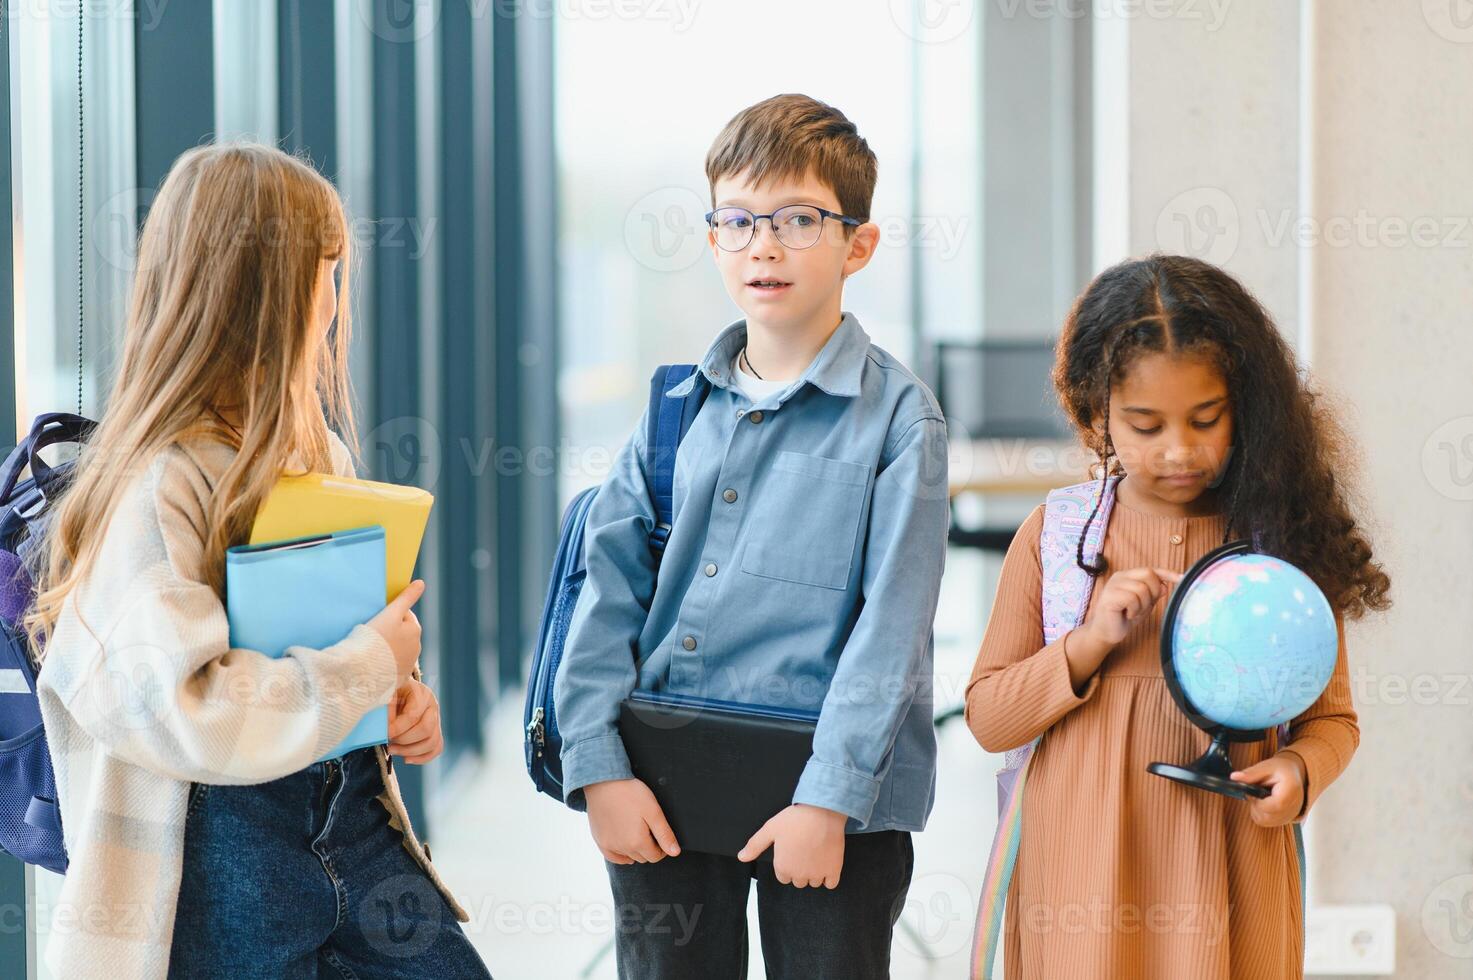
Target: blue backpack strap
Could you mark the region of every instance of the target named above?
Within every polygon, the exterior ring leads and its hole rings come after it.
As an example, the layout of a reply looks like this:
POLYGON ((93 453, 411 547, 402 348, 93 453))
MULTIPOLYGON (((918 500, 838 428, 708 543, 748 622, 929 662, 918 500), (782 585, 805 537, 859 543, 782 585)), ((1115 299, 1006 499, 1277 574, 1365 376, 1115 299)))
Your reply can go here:
POLYGON ((650 475, 656 522, 649 539, 650 548, 657 557, 662 555, 669 536, 673 519, 673 491, 675 462, 678 447, 704 400, 706 388, 698 377, 696 384, 697 391, 684 398, 670 398, 665 395, 696 372, 696 364, 677 364, 660 366, 651 377, 645 448, 646 470, 650 475))
MULTIPOLYGON (((1084 535, 1084 560, 1093 565, 1099 556, 1113 506, 1117 476, 1103 482, 1090 482, 1057 489, 1048 493, 1040 541, 1043 640, 1051 644, 1084 620, 1095 579, 1077 563, 1080 537, 1084 535)), ((1005 901, 1016 862, 1023 824, 1023 792, 1030 762, 1041 740, 1041 735, 1029 743, 1007 751, 997 777, 998 820, 982 886, 973 941, 971 972, 972 980, 990 980, 1003 921, 1005 901)))

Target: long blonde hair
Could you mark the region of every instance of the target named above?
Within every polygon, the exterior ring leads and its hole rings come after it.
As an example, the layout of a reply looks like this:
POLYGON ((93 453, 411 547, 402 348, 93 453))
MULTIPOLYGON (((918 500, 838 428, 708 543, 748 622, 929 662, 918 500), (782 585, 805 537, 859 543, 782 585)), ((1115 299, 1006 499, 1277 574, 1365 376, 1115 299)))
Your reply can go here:
POLYGON ((37 599, 24 624, 37 657, 68 596, 88 576, 120 491, 164 450, 187 434, 204 432, 238 450, 207 502, 203 572, 208 584, 223 596, 224 552, 247 539, 255 516, 279 474, 296 463, 309 470, 331 470, 330 424, 358 452, 347 357, 350 339, 350 234, 336 189, 307 163, 267 145, 230 143, 197 146, 178 157, 156 197, 141 232, 121 362, 102 418, 78 456, 73 480, 56 508, 45 542, 37 550, 37 599), (314 312, 321 261, 339 258, 340 283, 336 325, 323 343, 314 334, 314 312), (237 412, 242 427, 226 425, 221 408, 237 412))

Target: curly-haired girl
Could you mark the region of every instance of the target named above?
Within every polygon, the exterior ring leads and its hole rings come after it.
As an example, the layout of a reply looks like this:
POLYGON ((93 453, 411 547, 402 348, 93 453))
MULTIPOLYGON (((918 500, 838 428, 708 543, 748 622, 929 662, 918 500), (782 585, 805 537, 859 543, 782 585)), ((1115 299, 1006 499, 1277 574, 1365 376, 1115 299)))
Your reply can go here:
POLYGON ((1041 505, 1024 521, 1004 561, 995 603, 967 692, 967 721, 977 740, 991 753, 1017 748, 1041 736, 1022 791, 1022 831, 1007 896, 1003 945, 1007 979, 1066 977, 1190 977, 1200 980, 1299 978, 1303 970, 1300 872, 1292 827, 1345 768, 1359 743, 1359 729, 1349 690, 1343 620, 1389 607, 1389 583, 1353 513, 1345 485, 1347 442, 1322 398, 1310 387, 1265 309, 1224 270, 1185 256, 1154 255, 1117 264, 1097 277, 1073 305, 1057 347, 1054 382, 1063 406, 1087 447, 1098 456, 1099 503, 1108 480, 1115 490, 1098 559, 1075 559, 1095 580, 1082 624, 1045 645, 1041 626, 1041 505), (1207 740, 1177 709, 1161 671, 1158 643, 1164 596, 1198 558, 1221 543, 1243 538, 1301 568, 1320 586, 1334 610, 1340 643, 1332 681, 1318 700, 1290 723, 1289 740, 1232 744, 1233 779, 1271 789, 1267 797, 1245 801, 1189 788, 1147 773, 1152 760, 1194 758, 1207 740))

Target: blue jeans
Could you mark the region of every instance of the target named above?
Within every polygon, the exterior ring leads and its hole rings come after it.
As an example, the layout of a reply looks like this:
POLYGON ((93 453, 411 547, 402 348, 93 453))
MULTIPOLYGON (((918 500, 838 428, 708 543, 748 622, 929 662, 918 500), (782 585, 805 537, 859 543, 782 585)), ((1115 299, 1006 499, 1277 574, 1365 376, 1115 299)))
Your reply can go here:
POLYGON ((778 882, 771 861, 741 862, 735 858, 689 851, 648 864, 616 865, 606 861, 614 902, 619 980, 745 980, 748 973, 747 903, 752 883, 756 879, 758 916, 766 974, 770 980, 888 980, 891 941, 910 883, 915 859, 909 831, 880 831, 847 835, 840 882, 836 889, 795 887, 778 882))
POLYGON ((445 900, 402 843, 401 833, 388 824, 388 812, 375 797, 384 790, 374 748, 367 747, 264 784, 240 786, 194 784, 190 789, 182 881, 171 948, 169 977, 187 980, 228 977, 232 980, 320 978, 489 978, 489 974, 445 900))

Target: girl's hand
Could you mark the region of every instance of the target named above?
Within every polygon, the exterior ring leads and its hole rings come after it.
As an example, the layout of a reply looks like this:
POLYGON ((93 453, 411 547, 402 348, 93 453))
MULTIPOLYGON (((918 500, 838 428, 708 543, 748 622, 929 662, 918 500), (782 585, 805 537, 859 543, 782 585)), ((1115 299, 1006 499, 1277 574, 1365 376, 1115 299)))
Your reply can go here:
POLYGON ((1097 604, 1088 621, 1082 628, 1098 646, 1111 649, 1123 641, 1131 625, 1154 608, 1157 602, 1169 593, 1171 585, 1180 581, 1183 575, 1168 569, 1142 567, 1116 572, 1107 581, 1097 604))
POLYGON ((1270 796, 1261 799, 1247 798, 1251 805, 1251 817, 1258 826, 1275 827, 1290 823, 1296 819, 1303 805, 1305 780, 1301 762, 1293 754, 1280 754, 1268 758, 1244 770, 1231 772, 1231 778, 1235 781, 1270 787, 1272 791, 1270 796))
POLYGON ((739 860, 750 862, 756 860, 770 844, 774 849, 774 873, 778 881, 799 888, 824 886, 831 890, 839 884, 844 858, 846 814, 807 804, 793 804, 769 819, 749 840, 737 856, 739 860))
POLYGON ((378 631, 392 649, 398 667, 401 686, 411 677, 421 650, 421 628, 417 618, 410 608, 421 598, 425 590, 424 580, 414 580, 366 624, 378 631))
POLYGON ((399 688, 390 704, 388 732, 389 738, 388 753, 402 756, 408 764, 423 765, 438 756, 444 748, 440 722, 440 713, 437 700, 428 686, 417 680, 412 680, 399 688))

